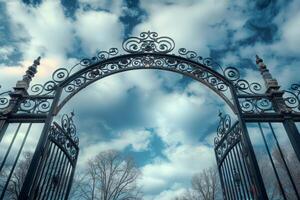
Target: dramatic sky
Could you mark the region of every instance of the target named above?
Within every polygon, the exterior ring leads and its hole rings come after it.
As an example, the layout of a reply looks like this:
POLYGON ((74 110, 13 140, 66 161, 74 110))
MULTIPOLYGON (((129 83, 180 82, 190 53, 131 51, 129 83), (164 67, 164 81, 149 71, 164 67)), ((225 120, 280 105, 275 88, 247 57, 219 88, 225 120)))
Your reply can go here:
MULTIPOLYGON (((284 88, 299 80, 300 68, 300 0, 259 0, 255 1, 197 0, 76 0, 38 0, 10 1, 0 0, 0 83, 3 90, 8 90, 21 78, 27 68, 35 58, 41 55, 42 59, 34 82, 44 82, 50 79, 53 71, 59 67, 71 67, 84 57, 92 57, 100 50, 107 50, 111 47, 121 48, 122 41, 129 36, 136 36, 142 31, 150 30, 173 38, 176 44, 176 48, 183 47, 197 52, 204 57, 212 57, 223 66, 234 66, 240 69, 248 80, 258 80, 259 76, 254 62, 256 53, 262 57, 272 73, 284 88)), ((231 112, 221 99, 203 85, 179 74, 154 70, 121 73, 101 80, 83 90, 71 100, 57 117, 74 109, 76 115, 75 119, 80 139, 80 155, 78 163, 78 171, 83 170, 87 161, 98 152, 113 148, 133 156, 143 174, 139 181, 147 200, 169 199, 181 193, 189 186, 192 175, 214 164, 213 140, 218 120, 218 111, 231 112)))

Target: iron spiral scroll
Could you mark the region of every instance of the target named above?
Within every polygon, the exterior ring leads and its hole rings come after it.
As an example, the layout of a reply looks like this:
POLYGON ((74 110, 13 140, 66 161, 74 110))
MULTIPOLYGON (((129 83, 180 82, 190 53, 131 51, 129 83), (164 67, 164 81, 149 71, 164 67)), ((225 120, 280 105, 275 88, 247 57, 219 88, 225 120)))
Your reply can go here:
MULTIPOLYGON (((173 53, 175 46, 174 40, 165 36, 160 36, 155 32, 148 31, 142 33, 137 37, 130 37, 123 41, 121 51, 117 48, 112 48, 107 51, 99 51, 93 58, 85 58, 70 68, 60 68, 53 72, 51 80, 43 84, 35 84, 30 89, 30 94, 39 97, 38 99, 30 99, 22 101, 22 107, 17 111, 31 113, 47 113, 51 106, 52 102, 51 98, 55 97, 58 88, 62 88, 64 93, 71 97, 82 88, 99 79, 115 73, 137 69, 159 69, 177 72, 181 74, 189 76, 200 81, 212 89, 228 103, 230 107, 236 110, 229 91, 232 87, 237 95, 244 95, 244 97, 239 99, 239 105, 244 113, 249 113, 253 114, 257 113, 274 112, 273 106, 271 100, 265 94, 265 89, 259 82, 250 82, 242 78, 238 69, 231 66, 223 67, 212 58, 205 58, 199 55, 194 51, 188 50, 184 48, 179 48, 177 52, 173 53), (125 52, 125 54, 120 54, 120 52, 125 52), (255 95, 260 95, 260 97, 255 97, 255 95)), ((284 100, 286 105, 295 111, 299 111, 299 85, 296 84, 292 86, 293 91, 286 91, 284 100)), ((0 111, 6 107, 9 102, 8 92, 0 93, 0 111)))
POLYGON ((93 82, 97 80, 115 73, 137 69, 159 69, 172 71, 189 76, 203 83, 212 89, 227 102, 230 107, 235 110, 231 96, 229 91, 232 86, 237 94, 263 94, 263 87, 258 83, 251 83, 246 80, 241 78, 239 70, 231 66, 224 68, 212 58, 205 58, 198 55, 195 51, 191 51, 184 48, 179 48, 178 52, 174 54, 175 43, 173 39, 164 36, 160 37, 156 32, 149 31, 140 33, 139 37, 130 37, 123 42, 121 51, 128 54, 121 54, 118 48, 112 48, 107 51, 99 51, 96 56, 89 58, 85 58, 70 68, 58 68, 52 75, 52 79, 44 84, 36 84, 31 87, 31 94, 41 96, 55 96, 58 88, 62 88, 64 93, 70 98, 81 89, 93 82))
POLYGON ((79 139, 76 133, 76 127, 73 120, 74 113, 72 112, 71 111, 71 115, 64 114, 61 119, 60 125, 54 122, 54 123, 51 127, 49 135, 50 140, 54 141, 54 142, 60 146, 60 148, 64 149, 68 156, 71 160, 73 162, 75 162, 77 158, 79 149, 78 148, 79 143, 79 139))
POLYGON ((285 92, 283 96, 285 105, 289 108, 294 112, 300 113, 300 84, 298 83, 296 84, 292 84, 288 90, 285 90, 285 92))
MULTIPOLYGON (((0 92, 0 112, 1 110, 2 109, 6 109, 4 108, 8 107, 9 103, 9 97, 10 91, 6 91, 4 92, 0 92)), ((2 88, 1 84, 0 86, 0 90, 2 88)))
POLYGON ((228 114, 224 115, 220 112, 219 115, 220 119, 219 124, 217 130, 217 135, 214 139, 214 145, 218 163, 222 163, 221 162, 226 155, 235 144, 240 141, 241 135, 241 130, 239 125, 238 122, 237 122, 232 125, 230 116, 228 114))

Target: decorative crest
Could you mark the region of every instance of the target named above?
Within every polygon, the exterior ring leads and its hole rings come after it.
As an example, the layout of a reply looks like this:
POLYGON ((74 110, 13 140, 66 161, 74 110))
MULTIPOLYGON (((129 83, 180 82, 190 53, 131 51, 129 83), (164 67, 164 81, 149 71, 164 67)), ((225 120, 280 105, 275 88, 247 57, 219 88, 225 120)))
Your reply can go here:
POLYGON ((61 119, 61 126, 65 133, 66 133, 77 145, 79 141, 77 136, 76 135, 76 127, 74 123, 73 118, 75 115, 73 110, 70 115, 70 116, 66 114, 63 115, 61 119))
POLYGON ((61 119, 61 125, 58 125, 56 122, 51 126, 49 138, 53 141, 60 146, 59 148, 63 149, 66 154, 70 157, 73 163, 77 158, 78 154, 79 137, 76 134, 76 127, 73 121, 74 112, 71 112, 71 115, 64 114, 61 119))
POLYGON ((220 138, 221 137, 231 128, 231 119, 229 115, 228 114, 224 115, 223 114, 220 110, 218 115, 220 118, 219 124, 217 130, 217 134, 220 138))
POLYGON ((156 32, 152 32, 148 31, 149 32, 144 32, 140 33, 140 37, 131 37, 124 41, 122 45, 124 50, 127 52, 132 53, 168 53, 172 51, 175 47, 175 43, 171 38, 163 36, 164 37, 158 37, 158 35, 156 32))

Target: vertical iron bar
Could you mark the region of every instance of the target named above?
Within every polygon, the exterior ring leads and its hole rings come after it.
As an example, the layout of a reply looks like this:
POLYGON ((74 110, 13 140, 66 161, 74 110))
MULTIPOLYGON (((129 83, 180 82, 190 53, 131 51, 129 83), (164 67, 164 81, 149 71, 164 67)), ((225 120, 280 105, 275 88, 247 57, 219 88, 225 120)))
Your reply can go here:
POLYGON ((65 187, 66 182, 66 178, 68 174, 67 175, 68 170, 68 166, 69 160, 66 156, 65 159, 65 161, 63 167, 61 182, 60 186, 61 184, 61 186, 59 191, 57 195, 57 198, 55 196, 55 199, 60 199, 61 193, 62 192, 64 187, 65 187))
POLYGON ((228 162, 228 158, 226 155, 226 159, 225 157, 224 161, 226 164, 226 168, 228 181, 229 185, 228 183, 230 190, 230 195, 232 200, 233 200, 235 199, 234 188, 233 188, 231 176, 230 171, 230 167, 228 162))
POLYGON ((5 185, 3 188, 3 189, 0 199, 3 199, 9 183, 14 170, 18 161, 20 155, 23 148, 28 135, 30 130, 31 130, 32 123, 30 123, 25 134, 25 137, 24 137, 19 150, 18 152, 15 160, 9 175, 5 185))
MULTIPOLYGON (((248 183, 248 191, 247 189, 248 194, 250 193, 252 185, 253 184, 251 180, 250 174, 249 174, 247 166, 245 162, 246 162, 244 158, 244 155, 242 155, 242 165, 245 171, 246 178, 248 183)), ((243 154, 241 144, 240 142, 237 147, 238 147, 238 148, 241 153, 242 154, 243 154)))
POLYGON ((30 196, 31 189, 34 188, 33 183, 34 177, 36 176, 38 167, 41 163, 41 157, 43 153, 43 149, 47 141, 48 132, 51 126, 55 110, 59 101, 62 92, 62 88, 58 87, 55 92, 55 98, 54 98, 46 120, 38 143, 36 148, 31 162, 27 173, 25 179, 23 186, 20 193, 19 200, 28 200, 30 196))
POLYGON ((285 200, 286 198, 285 192, 284 190, 278 175, 276 168, 271 155, 266 139, 264 135, 263 130, 261 126, 261 124, 259 121, 258 123, 261 135, 263 139, 265 147, 267 151, 268 156, 271 162, 271 164, 273 168, 276 178, 280 188, 280 190, 285 200))
POLYGON ((12 146, 18 133, 20 128, 22 124, 23 123, 19 123, 19 124, 14 134, 11 142, 8 148, 1 164, 0 168, 0 172, 1 172, 3 168, 7 158, 10 152, 12 146))
POLYGON ((72 181, 74 180, 71 180, 71 176, 70 172, 71 174, 75 168, 74 169, 72 165, 69 161, 68 163, 67 168, 66 178, 62 192, 61 199, 63 199, 67 200, 69 195, 68 193, 67 195, 67 190, 69 186, 70 185, 71 185, 70 188, 72 185, 72 181))
POLYGON ((41 184, 40 189, 40 191, 38 195, 38 199, 41 199, 43 197, 44 193, 44 189, 46 185, 46 184, 50 178, 52 176, 48 175, 51 174, 51 167, 55 164, 53 164, 55 161, 58 151, 58 150, 55 144, 53 144, 53 148, 51 154, 51 159, 49 159, 49 164, 48 162, 46 166, 47 168, 43 181, 41 184))
POLYGON ((55 173, 57 169, 58 164, 61 157, 62 151, 61 152, 58 146, 57 147, 57 152, 55 156, 54 162, 51 169, 50 168, 49 177, 46 184, 44 185, 46 185, 44 195, 42 199, 46 199, 47 200, 49 196, 49 195, 51 192, 53 176, 55 173))
POLYGON ((6 122, 6 120, 2 119, 4 120, 0 120, 0 142, 1 142, 4 135, 6 131, 9 124, 10 123, 6 122))
POLYGON ((231 178, 235 194, 236 198, 236 199, 240 199, 239 196, 239 192, 234 179, 233 169, 235 169, 233 165, 231 155, 230 156, 231 152, 232 151, 228 152, 228 155, 227 155, 230 167, 231 178))
POLYGON ((237 149, 238 142, 232 150, 231 150, 233 153, 236 163, 236 165, 238 169, 241 179, 241 180, 243 195, 244 199, 248 194, 247 193, 247 184, 245 178, 244 172, 242 167, 241 164, 240 159, 237 149), (246 190, 245 188, 246 186, 246 190))
POLYGON ((227 195, 229 200, 230 198, 231 200, 231 189, 229 183, 228 175, 225 161, 226 158, 225 158, 222 163, 222 167, 224 172, 224 177, 226 189, 227 195))
POLYGON ((291 182, 296 195, 299 200, 300 198, 300 197, 297 189, 291 174, 287 164, 284 158, 284 156, 282 152, 281 148, 277 139, 277 137, 274 131, 273 127, 269 121, 268 123, 270 128, 273 136, 275 139, 276 145, 279 151, 279 153, 284 164, 284 168, 285 167, 288 174, 289 178, 291 182))
MULTIPOLYGON (((46 184, 45 184, 49 177, 48 174, 49 174, 49 170, 51 170, 50 167, 54 161, 54 159, 55 153, 53 152, 57 151, 55 144, 52 144, 53 148, 51 149, 50 154, 49 162, 45 163, 45 165, 43 167, 45 170, 46 168, 45 173, 43 177, 42 175, 39 181, 38 188, 37 188, 39 192, 38 191, 37 198, 38 199, 40 199, 42 196, 44 189, 44 188, 46 184)), ((35 193, 35 191, 32 192, 35 193)))
POLYGON ((61 188, 61 185, 63 177, 64 168, 67 158, 67 157, 63 151, 63 157, 62 157, 58 172, 58 177, 59 177, 57 189, 55 192, 54 197, 55 200, 61 188))
MULTIPOLYGON (((243 148, 247 153, 247 155, 249 159, 249 168, 251 175, 252 177, 253 175, 254 181, 253 179, 255 186, 258 200, 264 200, 268 199, 268 197, 266 191, 260 171, 258 163, 255 154, 249 135, 243 116, 243 113, 241 109, 239 100, 237 96, 237 91, 235 87, 231 84, 230 85, 230 91, 236 110, 240 128, 241 128, 241 140, 243 144, 243 148)), ((248 165, 248 161, 246 164, 248 165)))
POLYGON ((71 162, 71 167, 72 169, 69 181, 68 189, 67 187, 65 199, 67 200, 70 192, 74 177, 75 169, 76 169, 76 165, 78 157, 78 151, 77 149, 77 153, 75 158, 73 162, 71 162))
POLYGON ((288 119, 284 120, 283 124, 286 130, 287 135, 294 150, 299 162, 300 162, 300 135, 298 130, 296 126, 294 121, 291 119, 286 118, 288 119))
POLYGON ((46 173, 45 175, 46 169, 48 167, 46 167, 49 162, 51 162, 52 157, 51 153, 54 148, 54 146, 52 142, 51 144, 49 139, 48 142, 47 142, 44 154, 45 157, 42 164, 39 166, 42 166, 42 169, 40 175, 35 177, 35 180, 33 182, 35 186, 32 190, 33 191, 32 194, 34 199, 36 199, 39 192, 41 186, 42 186, 41 182, 46 178, 46 173))
POLYGON ((219 171, 222 171, 222 173, 220 173, 220 176, 222 176, 222 180, 223 180, 221 183, 223 197, 225 197, 225 199, 229 199, 228 196, 227 188, 225 187, 227 187, 226 183, 224 170, 223 163, 219 165, 218 166, 219 171))

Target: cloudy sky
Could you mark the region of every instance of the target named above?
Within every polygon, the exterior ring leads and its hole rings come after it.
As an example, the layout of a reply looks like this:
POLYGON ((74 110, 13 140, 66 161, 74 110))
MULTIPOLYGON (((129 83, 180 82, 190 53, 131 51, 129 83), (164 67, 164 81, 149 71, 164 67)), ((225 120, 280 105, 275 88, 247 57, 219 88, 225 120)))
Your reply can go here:
MULTIPOLYGON (((292 0, 223 1, 217 0, 100 0, 42 0, 11 1, 0 0, 0 78, 1 90, 9 90, 22 75, 36 57, 42 56, 41 64, 34 82, 44 82, 50 79, 51 73, 59 67, 71 67, 84 57, 92 57, 100 50, 107 50, 112 47, 120 48, 124 38, 137 35, 142 31, 154 31, 161 35, 169 36, 174 39, 177 49, 181 47, 193 50, 204 57, 212 57, 223 66, 234 66, 240 69, 248 80, 257 80, 259 76, 254 62, 255 53, 263 57, 270 70, 284 88, 299 80, 300 48, 300 0, 292 0)), ((112 76, 99 81, 83 90, 68 102, 59 115, 75 109, 81 151, 77 169, 84 168, 85 162, 98 152, 112 148, 134 156, 143 175, 139 182, 147 199, 169 199, 181 193, 188 187, 192 175, 214 164, 213 141, 218 120, 218 111, 231 112, 221 99, 203 85, 181 75, 162 71, 149 70, 126 72, 112 76)))

